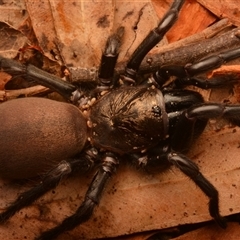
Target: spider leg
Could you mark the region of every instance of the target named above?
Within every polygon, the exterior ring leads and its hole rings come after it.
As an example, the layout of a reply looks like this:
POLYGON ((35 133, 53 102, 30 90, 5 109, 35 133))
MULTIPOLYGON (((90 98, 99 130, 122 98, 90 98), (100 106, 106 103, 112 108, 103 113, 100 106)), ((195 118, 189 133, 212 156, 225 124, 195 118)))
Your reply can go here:
POLYGON ((135 83, 136 74, 143 59, 146 55, 163 37, 166 33, 173 25, 176 21, 181 8, 184 2, 184 0, 175 0, 168 11, 155 29, 152 30, 133 53, 127 65, 123 79, 126 83, 127 85, 128 81, 130 84, 135 83))
POLYGON ((173 134, 171 141, 171 145, 174 150, 179 151, 187 150, 191 144, 194 139, 199 135, 200 135, 204 128, 204 126, 208 119, 221 117, 238 126, 240 126, 240 105, 230 105, 218 103, 201 103, 193 106, 182 112, 179 118, 178 122, 176 126, 176 130, 173 134), (198 123, 198 127, 200 130, 196 128, 196 123, 198 123), (198 132, 195 137, 194 132, 198 132))
POLYGON ((93 160, 93 155, 89 151, 89 156, 83 157, 80 159, 71 159, 68 161, 64 161, 60 162, 57 166, 47 173, 40 183, 34 187, 20 194, 19 196, 4 212, 0 213, 0 222, 2 223, 6 221, 10 218, 17 212, 23 208, 29 205, 34 201, 50 190, 56 187, 59 183, 62 178, 68 175, 74 171, 86 172, 92 167, 94 159, 93 160))
POLYGON ((105 157, 102 164, 97 172, 94 177, 89 187, 85 196, 84 200, 81 205, 74 214, 67 218, 59 225, 47 231, 42 233, 38 240, 48 240, 56 238, 57 236, 66 231, 70 230, 74 228, 80 224, 88 220, 91 216, 95 207, 99 202, 103 191, 109 178, 110 178, 113 172, 115 172, 118 161, 114 155, 108 152, 105 157))
POLYGON ((27 79, 33 80, 39 84, 49 88, 57 92, 61 95, 68 99, 72 96, 72 95, 77 89, 74 85, 68 82, 64 81, 60 78, 56 76, 46 72, 30 64, 28 65, 24 65, 14 60, 5 58, 0 55, 0 69, 11 75, 20 75, 26 78, 27 79))
MULTIPOLYGON (((218 192, 214 186, 206 179, 200 171, 197 165, 188 158, 188 157, 181 153, 175 151, 166 146, 157 145, 154 149, 144 156, 133 156, 132 160, 140 166, 147 170, 151 171, 152 169, 161 171, 168 168, 172 165, 176 166, 179 169, 193 181, 206 195, 210 199, 209 204, 209 213, 214 219, 220 227, 225 228, 226 226, 226 220, 220 215, 219 208, 219 199, 218 192)), ((181 142, 185 140, 180 139, 181 142)))
POLYGON ((218 87, 226 83, 226 79, 222 79, 216 80, 212 84, 211 81, 212 80, 203 82, 203 80, 199 78, 191 78, 194 76, 214 69, 219 67, 223 64, 232 60, 236 59, 240 57, 240 48, 235 49, 229 50, 222 52, 217 55, 213 55, 205 58, 195 63, 191 64, 187 64, 184 66, 179 66, 173 65, 160 67, 160 68, 153 76, 155 81, 161 86, 168 80, 170 76, 175 76, 180 78, 179 82, 184 85, 194 85, 199 87, 204 88, 218 87))
POLYGON ((203 131, 205 123, 208 119, 213 118, 220 117, 225 118, 231 122, 240 126, 240 105, 228 105, 216 103, 199 103, 183 111, 179 117, 178 121, 176 125, 175 131, 166 144, 167 146, 171 146, 171 149, 167 148, 163 146, 156 146, 153 151, 149 153, 149 154, 145 160, 141 162, 141 159, 139 159, 139 164, 142 165, 142 162, 147 166, 165 165, 169 162, 177 167, 185 174, 192 179, 203 192, 210 198, 209 205, 209 211, 211 216, 213 217, 220 227, 225 228, 226 224, 224 218, 220 215, 219 210, 219 200, 218 193, 214 186, 204 177, 195 163, 194 163, 184 155, 178 152, 188 149, 188 145, 190 145, 196 136, 194 136, 194 132, 197 124, 203 131))
POLYGON ((204 103, 197 105, 187 109, 184 118, 191 120, 192 121, 193 121, 197 119, 205 119, 216 118, 221 117, 226 119, 232 123, 237 125, 240 126, 240 105, 232 105, 217 103, 204 103))
POLYGON ((239 82, 239 78, 237 75, 231 74, 227 74, 229 75, 212 77, 209 79, 208 79, 201 77, 182 78, 179 78, 174 81, 175 86, 177 86, 177 88, 180 88, 191 85, 192 86, 196 86, 202 89, 210 89, 222 87, 227 86, 233 84, 235 84, 239 82))
POLYGON ((103 52, 100 66, 99 71, 99 82, 100 86, 97 87, 100 89, 104 88, 108 88, 113 84, 112 80, 113 81, 114 70, 117 60, 119 53, 119 49, 121 44, 121 40, 124 33, 124 29, 123 27, 119 27, 116 33, 111 35, 108 39, 105 48, 104 52, 103 52))
MULTIPOLYGON (((240 126, 240 105, 227 105, 216 103, 200 103, 189 108, 182 113, 177 124, 175 133, 173 135, 171 141, 171 145, 173 149, 178 151, 182 150, 182 141, 190 141, 194 140, 190 136, 194 137, 192 133, 195 126, 196 121, 199 120, 205 121, 211 118, 221 117, 225 118, 231 122, 240 126)), ((226 227, 223 220, 219 213, 218 204, 218 195, 217 191, 213 186, 213 185, 206 180, 199 171, 197 166, 193 163, 185 156, 181 154, 172 152, 167 154, 167 159, 176 166, 194 181, 210 199, 209 207, 209 211, 211 215, 221 227, 226 227)), ((183 144, 186 145, 186 143, 183 144)))
POLYGON ((219 210, 219 201, 218 192, 214 186, 203 176, 198 167, 198 166, 189 159, 184 155, 179 153, 173 152, 169 152, 166 156, 169 162, 178 168, 192 180, 210 199, 209 204, 209 210, 210 214, 215 220, 220 227, 225 228, 226 228, 226 220, 220 215, 219 210))
MULTIPOLYGON (((75 103, 81 98, 84 93, 80 92, 75 85, 68 82, 62 80, 61 78, 46 72, 30 64, 28 65, 24 65, 18 62, 11 59, 5 58, 0 55, 0 69, 11 75, 20 75, 27 79, 35 81, 39 84, 49 88, 52 90, 57 92, 64 97, 69 100, 75 103)), ((111 35, 108 39, 102 57, 100 65, 99 75, 99 79, 100 83, 96 91, 102 90, 105 88, 109 88, 112 84, 114 72, 115 65, 117 60, 122 37, 124 32, 124 27, 118 28, 116 33, 111 35)))

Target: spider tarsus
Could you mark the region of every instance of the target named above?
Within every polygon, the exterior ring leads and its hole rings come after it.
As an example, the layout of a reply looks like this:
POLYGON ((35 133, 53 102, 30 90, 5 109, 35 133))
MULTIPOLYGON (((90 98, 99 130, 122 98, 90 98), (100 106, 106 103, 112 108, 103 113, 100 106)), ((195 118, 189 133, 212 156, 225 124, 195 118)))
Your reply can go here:
POLYGON ((76 212, 76 213, 67 218, 59 225, 45 232, 41 233, 41 235, 35 240, 50 240, 54 239, 58 236, 64 232, 68 231, 74 228, 80 224, 86 222, 91 216, 95 206, 97 204, 90 199, 86 198, 82 204, 76 212))

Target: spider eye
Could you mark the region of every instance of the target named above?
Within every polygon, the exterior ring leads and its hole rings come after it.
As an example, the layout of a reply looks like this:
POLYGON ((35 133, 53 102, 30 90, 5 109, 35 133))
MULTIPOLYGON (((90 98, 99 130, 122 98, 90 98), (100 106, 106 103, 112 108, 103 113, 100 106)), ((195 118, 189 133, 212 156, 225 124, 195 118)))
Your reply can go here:
POLYGON ((152 108, 152 112, 154 113, 154 116, 161 116, 161 112, 162 114, 160 106, 156 105, 155 104, 152 108))

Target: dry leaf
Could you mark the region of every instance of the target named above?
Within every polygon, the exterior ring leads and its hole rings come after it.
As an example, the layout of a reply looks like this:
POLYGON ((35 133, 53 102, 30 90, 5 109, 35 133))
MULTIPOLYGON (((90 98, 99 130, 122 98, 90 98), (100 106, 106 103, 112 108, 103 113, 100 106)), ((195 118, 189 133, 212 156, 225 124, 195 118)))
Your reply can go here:
MULTIPOLYGON (((50 58, 54 59, 55 55, 59 55, 58 59, 62 59, 64 64, 69 67, 71 72, 73 66, 75 71, 79 73, 78 79, 84 78, 84 74, 80 74, 87 69, 94 69, 98 68, 101 59, 101 55, 104 49, 108 37, 117 30, 118 27, 123 26, 125 30, 123 45, 121 48, 119 59, 120 60, 129 56, 140 42, 146 35, 146 29, 151 29, 156 26, 158 19, 152 6, 149 0, 145 0, 140 2, 127 2, 117 1, 113 2, 67 1, 45 1, 39 2, 28 0, 26 2, 28 11, 40 46, 44 52, 44 54, 50 58)), ((72 78, 75 79, 74 75, 72 78)))
POLYGON ((239 224, 237 223, 229 223, 228 228, 223 230, 224 229, 219 229, 217 226, 211 225, 196 230, 183 235, 183 236, 175 238, 175 240, 193 240, 191 239, 198 240, 204 240, 208 239, 215 240, 224 240, 226 239, 231 240, 235 240, 239 238, 240 231, 239 224))
POLYGON ((207 9, 220 18, 226 18, 226 17, 231 21, 237 26, 240 26, 240 17, 239 2, 235 0, 222 1, 222 0, 209 1, 207 0, 197 0, 197 2, 198 2, 204 6, 207 9))

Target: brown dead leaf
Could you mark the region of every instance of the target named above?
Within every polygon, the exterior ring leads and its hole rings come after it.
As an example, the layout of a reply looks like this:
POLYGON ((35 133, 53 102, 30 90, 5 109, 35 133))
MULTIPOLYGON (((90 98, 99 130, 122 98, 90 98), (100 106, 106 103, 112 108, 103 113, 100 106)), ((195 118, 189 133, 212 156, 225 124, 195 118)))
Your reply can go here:
POLYGON ((11 76, 10 75, 5 73, 6 72, 0 72, 0 80, 1 78, 0 85, 0 91, 3 90, 4 90, 5 86, 5 85, 11 78, 11 76))
POLYGON ((5 56, 6 57, 10 58, 14 58, 19 50, 21 48, 25 45, 27 41, 27 37, 22 34, 19 30, 26 22, 28 18, 28 14, 25 7, 24 1, 10 1, 6 0, 8 1, 4 1, 4 3, 0 5, 0 54, 5 56))
MULTIPOLYGON (((6 24, 2 22, 0 22, 0 54, 3 55, 8 58, 14 58, 18 52, 20 48, 21 48, 26 44, 27 40, 27 38, 21 33, 17 30, 14 29, 6 24)), ((1 13, 1 8, 0 11, 1 13)))
MULTIPOLYGON (((107 39, 110 34, 114 33, 118 27, 123 26, 125 30, 124 38, 119 57, 120 60, 130 55, 146 34, 146 29, 151 29, 156 26, 158 19, 152 6, 150 0, 146 0, 139 2, 131 2, 127 1, 123 3, 123 1, 107 2, 73 1, 44 1, 40 2, 28 0, 26 2, 28 11, 40 46, 44 52, 44 54, 50 58, 57 57, 54 55, 59 55, 65 65, 71 70, 71 67, 75 67, 80 72, 87 68, 89 69, 98 67, 105 44, 107 39)), ((80 75, 79 78, 84 77, 80 75)))
POLYGON ((13 1, 11 0, 4 0, 4 2, 1 2, 0 7, 0 22, 3 22, 15 29, 19 29, 24 24, 28 17, 28 12, 26 11, 25 2, 24 0, 13 1))
POLYGON ((197 2, 198 2, 204 6, 207 9, 220 18, 227 18, 231 21, 237 26, 240 26, 240 17, 239 2, 235 0, 222 1, 220 0, 211 1, 205 0, 197 0, 197 2))
POLYGON ((231 73, 234 74, 240 74, 240 65, 226 65, 222 66, 219 68, 212 71, 208 76, 210 78, 214 76, 219 76, 231 73))
POLYGON ((187 233, 182 236, 173 239, 176 240, 193 240, 191 239, 198 240, 204 240, 208 239, 215 240, 227 240, 225 239, 231 240, 235 240, 239 239, 240 231, 239 224, 237 223, 229 223, 227 229, 218 229, 220 228, 214 225, 210 225, 194 231, 187 233))

